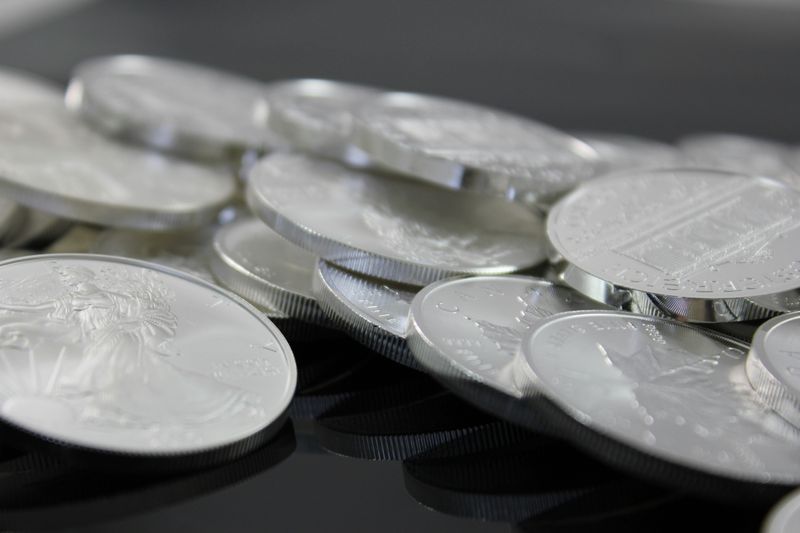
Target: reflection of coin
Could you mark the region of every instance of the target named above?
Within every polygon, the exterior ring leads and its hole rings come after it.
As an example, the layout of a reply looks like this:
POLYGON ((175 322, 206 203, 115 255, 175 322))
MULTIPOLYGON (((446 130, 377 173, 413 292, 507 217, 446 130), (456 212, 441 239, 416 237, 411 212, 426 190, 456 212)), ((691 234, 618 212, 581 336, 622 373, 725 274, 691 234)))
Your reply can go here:
POLYGON ((195 156, 220 158, 249 149, 262 149, 268 141, 268 133, 256 120, 257 105, 267 88, 265 84, 206 67, 178 61, 144 56, 124 55, 91 59, 76 66, 67 94, 67 105, 103 132, 132 139, 160 150, 172 151, 195 156))
POLYGON ((99 235, 91 248, 92 253, 118 256, 152 262, 189 273, 210 282, 214 281, 208 266, 209 258, 209 248, 212 232, 210 228, 206 227, 195 231, 167 233, 157 233, 129 230, 106 230, 99 235))
POLYGON ((603 304, 591 300, 571 289, 540 279, 522 276, 486 277, 447 280, 428 286, 418 293, 411 304, 408 341, 417 363, 441 379, 464 399, 499 416, 530 426, 533 415, 527 412, 527 407, 517 401, 522 395, 514 380, 514 361, 525 333, 540 320, 553 314, 573 310, 606 308, 603 304))
POLYGON ((538 218, 523 207, 496 199, 454 192, 404 180, 348 169, 335 163, 295 154, 277 154, 265 158, 254 167, 248 183, 248 203, 257 215, 281 235, 327 260, 347 269, 388 280, 421 285, 441 278, 462 274, 497 274, 513 272, 533 266, 544 259, 541 224, 538 218))
POLYGON ((632 295, 649 298, 663 312, 691 320, 710 321, 750 320, 770 315, 747 298, 791 291, 800 286, 800 193, 776 181, 717 171, 682 169, 634 171, 612 175, 584 184, 557 204, 549 214, 547 233, 558 254, 579 272, 603 281, 616 289, 632 291, 632 295))
POLYGON ((443 98, 407 93, 388 93, 359 108, 356 115, 354 142, 376 163, 439 185, 459 189, 471 189, 525 201, 547 203, 582 180, 596 173, 596 154, 592 148, 575 138, 534 121, 477 105, 443 98))
POLYGON ((576 444, 638 474, 649 472, 667 477, 670 468, 686 480, 686 488, 700 490, 730 484, 730 496, 748 491, 764 496, 772 488, 774 493, 800 481, 800 457, 796 454, 800 432, 781 419, 760 401, 746 380, 744 360, 749 345, 674 321, 614 311, 583 311, 556 315, 542 322, 522 341, 522 369, 530 380, 529 388, 544 394, 576 422, 569 427, 576 444), (642 466, 660 459, 659 468, 642 466))
POLYGON ((748 355, 746 367, 748 379, 763 401, 787 420, 800 428, 800 343, 800 313, 792 313, 773 318, 760 326, 753 338, 752 346, 748 355))
POLYGON ((234 193, 234 179, 222 171, 138 150, 111 142, 86 128, 64 110, 60 99, 54 97, 53 101, 21 106, 0 105, 0 190, 6 197, 51 214, 104 225, 145 229, 167 229, 201 225, 211 220, 234 193))
POLYGON ((792 168, 789 149, 780 143, 743 135, 718 133, 694 135, 683 138, 679 144, 687 163, 695 166, 768 177, 778 179, 796 187, 800 187, 800 173, 792 168))
POLYGON ((270 128, 298 149, 348 162, 354 164, 363 164, 365 160, 364 154, 351 145, 351 136, 355 109, 380 93, 378 89, 340 82, 315 79, 301 79, 272 84, 268 96, 268 123, 270 128))
POLYGON ((251 306, 210 284, 171 269, 128 259, 86 255, 49 255, 28 257, 2 263, 0 355, 7 369, 0 379, 1 418, 30 439, 32 434, 84 453, 98 452, 164 459, 165 463, 196 458, 212 462, 247 453, 270 437, 289 404, 296 382, 296 366, 288 344, 272 323, 251 306))
POLYGON ((392 360, 402 364, 416 368, 417 364, 410 355, 406 341, 409 305, 419 287, 411 286, 353 274, 324 261, 319 261, 315 270, 314 281, 314 291, 323 309, 334 322, 361 343, 392 360))
POLYGON ((326 325, 327 320, 317 304, 312 291, 312 278, 316 257, 281 237, 257 219, 249 218, 231 223, 220 228, 214 236, 211 259, 211 271, 221 284, 272 315, 326 325))
POLYGON ((800 490, 795 490, 788 495, 777 504, 769 514, 762 530, 762 533, 794 533, 800 530, 800 490))

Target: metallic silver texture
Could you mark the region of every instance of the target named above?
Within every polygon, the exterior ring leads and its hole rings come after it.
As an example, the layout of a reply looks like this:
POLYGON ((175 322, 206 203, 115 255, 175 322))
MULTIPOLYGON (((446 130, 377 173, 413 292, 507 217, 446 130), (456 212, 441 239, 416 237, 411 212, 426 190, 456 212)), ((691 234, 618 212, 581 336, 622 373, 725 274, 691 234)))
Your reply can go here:
POLYGON ((556 315, 540 323, 523 342, 521 352, 529 389, 543 394, 587 431, 596 432, 646 456, 717 478, 754 484, 795 485, 800 481, 800 457, 797 453, 800 432, 762 403, 747 381, 744 360, 749 347, 746 343, 675 321, 615 311, 584 311, 556 315))
POLYGON ((545 259, 540 218, 521 206, 498 199, 454 192, 406 180, 346 168, 336 163, 298 154, 275 154, 262 159, 253 169, 248 182, 247 201, 254 213, 282 236, 330 262, 349 270, 401 283, 422 285, 451 276, 510 273, 534 266, 545 259))

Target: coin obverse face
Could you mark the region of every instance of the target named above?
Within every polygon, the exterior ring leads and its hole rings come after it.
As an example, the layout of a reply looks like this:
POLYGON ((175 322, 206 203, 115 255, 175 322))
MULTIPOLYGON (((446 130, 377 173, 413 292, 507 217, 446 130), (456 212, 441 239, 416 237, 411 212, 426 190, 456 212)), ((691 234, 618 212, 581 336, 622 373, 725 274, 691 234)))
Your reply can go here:
POLYGON ((147 456, 201 452, 242 441, 266 429, 284 414, 296 385, 296 368, 292 352, 280 332, 254 308, 210 284, 175 271, 147 263, 108 256, 56 254, 11 260, 0 265, 0 360, 4 369, 0 381, 0 417, 6 422, 50 441, 97 450, 147 456))
POLYGON ((715 171, 685 169, 671 170, 633 171, 606 177, 584 184, 560 201, 549 214, 546 231, 553 246, 565 260, 591 275, 620 287, 660 296, 705 299, 731 299, 761 296, 793 290, 800 286, 800 192, 773 180, 715 171))
POLYGON ((714 335, 674 321, 613 311, 586 311, 556 315, 545 321, 523 341, 522 354, 526 364, 522 368, 544 394, 578 422, 639 451, 669 462, 719 476, 757 483, 796 484, 800 479, 800 456, 796 453, 800 433, 762 403, 747 381, 744 362, 749 345, 731 338, 714 335))
POLYGON ((545 258, 540 219, 525 208, 498 199, 457 193, 398 178, 374 175, 344 167, 335 163, 297 154, 276 154, 263 159, 252 169, 248 185, 248 202, 256 214, 278 233, 334 264, 365 274, 399 282, 422 285, 441 278, 461 274, 493 274, 513 272, 536 265, 545 258))

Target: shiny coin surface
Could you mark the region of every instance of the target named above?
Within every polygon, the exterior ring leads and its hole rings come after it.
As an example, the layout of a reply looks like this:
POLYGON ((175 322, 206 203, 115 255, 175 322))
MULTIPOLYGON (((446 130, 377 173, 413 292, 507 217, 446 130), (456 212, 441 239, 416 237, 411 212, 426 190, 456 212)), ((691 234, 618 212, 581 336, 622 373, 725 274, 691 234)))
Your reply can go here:
POLYGON ((351 273, 324 261, 319 261, 314 272, 314 292, 321 307, 334 322, 361 343, 392 360, 415 368, 418 366, 410 355, 406 340, 408 316, 411 301, 419 288, 351 273))
POLYGON ((316 79, 301 79, 273 84, 268 94, 268 124, 270 128, 298 149, 319 155, 333 158, 357 165, 365 164, 365 156, 351 144, 354 110, 382 92, 373 88, 335 81, 316 79))
MULTIPOLYGON (((517 420, 525 415, 508 408, 508 402, 523 395, 514 380, 514 362, 526 332, 544 318, 565 311, 606 308, 603 304, 594 301, 567 287, 560 286, 544 280, 525 276, 490 277, 486 276, 444 281, 426 287, 414 297, 410 310, 408 342, 419 365, 429 370, 449 384, 453 380, 462 387, 453 388, 469 401, 517 420), (487 388, 499 393, 500 397, 482 399, 475 391, 487 388)), ((517 409, 525 411, 525 406, 519 405, 517 409)))
MULTIPOLYGON (((575 443, 596 454, 608 451, 607 459, 622 458, 622 452, 612 452, 606 444, 599 444, 595 432, 642 454, 694 472, 755 484, 791 485, 800 482, 800 457, 797 453, 800 433, 762 403, 747 381, 744 361, 748 348, 746 343, 700 330, 680 322, 613 311, 583 311, 556 315, 540 323, 523 341, 521 353, 525 363, 521 368, 528 375, 530 388, 545 395, 583 429, 574 431, 575 443)), ((621 459, 615 463, 636 470, 645 459, 625 461, 621 459)))
POLYGON ((450 276, 464 274, 497 274, 513 272, 533 266, 544 260, 543 231, 539 218, 521 206, 498 199, 453 192, 405 180, 349 169, 335 163, 296 154, 276 154, 260 160, 251 173, 247 191, 248 203, 257 215, 280 234, 328 261, 350 270, 397 282, 421 285, 450 276))
POLYGON ((127 147, 107 140, 80 123, 64 109, 59 98, 49 102, 40 102, 30 105, 0 105, 0 191, 4 196, 36 209, 55 215, 109 226, 159 230, 195 226, 211 221, 235 192, 234 178, 222 170, 198 165, 127 147))
POLYGON ((118 256, 152 262, 179 270, 213 283, 214 279, 209 268, 209 251, 213 230, 207 227, 195 231, 171 233, 157 233, 128 230, 107 230, 100 233, 90 249, 92 253, 118 256))
POLYGON ((359 108, 354 129, 354 143, 375 162, 397 171, 417 177, 442 186, 459 189, 471 189, 534 203, 547 203, 582 180, 596 173, 597 156, 592 148, 575 138, 534 121, 474 104, 436 97, 407 93, 388 93, 359 108))
POLYGON ((649 139, 629 135, 605 133, 585 133, 576 136, 596 151, 599 159, 607 164, 608 169, 653 168, 673 167, 681 161, 681 155, 678 149, 674 146, 649 139))
POLYGON ((772 510, 769 514, 761 531, 763 533, 794 533, 800 530, 800 490, 795 490, 780 501, 772 510))
POLYGON ((748 298, 792 291, 800 287, 800 193, 777 181, 717 171, 687 169, 673 170, 664 169, 619 173, 586 183, 558 203, 549 214, 546 230, 551 243, 559 255, 579 272, 618 288, 630 290, 650 300, 665 313, 690 320, 707 321, 749 320, 769 316, 769 312, 752 303, 748 298))
POLYGON ((250 218, 233 222, 220 228, 214 235, 210 266, 215 278, 224 286, 266 311, 281 316, 317 323, 327 322, 314 297, 312 289, 312 280, 316 259, 312 254, 288 241, 267 227, 258 219, 250 218))
POLYGON ((755 333, 747 360, 746 369, 749 381, 763 401, 795 426, 800 427, 800 342, 800 313, 792 313, 776 317, 762 324, 755 333))
POLYGON ((789 149, 780 143, 768 140, 736 134, 714 133, 689 136, 680 140, 679 146, 688 162, 693 166, 712 168, 746 174, 758 175, 778 179, 796 187, 800 187, 800 173, 792 167, 789 149))
POLYGON ((183 454, 213 454, 217 461, 246 453, 266 440, 286 411, 296 385, 296 367, 291 350, 277 328, 256 309, 215 286, 168 268, 128 259, 91 255, 49 255, 28 257, 1 264, 0 356, 6 369, 0 379, 0 420, 26 434, 88 451, 149 457, 168 456, 170 461, 183 454))
POLYGON ((96 58, 80 63, 74 70, 66 98, 67 105, 94 126, 106 133, 132 139, 160 150, 172 151, 193 156, 219 158, 249 149, 264 148, 268 138, 264 127, 259 125, 255 115, 258 103, 268 87, 259 82, 202 66, 169 59, 131 55, 96 58))

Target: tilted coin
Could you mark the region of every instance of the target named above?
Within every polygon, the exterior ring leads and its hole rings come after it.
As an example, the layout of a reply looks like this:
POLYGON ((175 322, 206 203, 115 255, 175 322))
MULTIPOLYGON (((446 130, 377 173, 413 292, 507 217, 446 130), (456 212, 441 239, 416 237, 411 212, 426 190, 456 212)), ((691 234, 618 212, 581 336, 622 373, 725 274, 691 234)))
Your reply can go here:
POLYGON ((411 356, 406 341, 409 306, 419 287, 392 282, 351 273, 324 261, 320 260, 317 264, 314 274, 314 293, 321 307, 336 324, 361 343, 390 359, 407 366, 419 367, 411 356))
POLYGON ((95 127, 106 133, 131 139, 160 150, 208 158, 222 158, 249 149, 263 149, 268 142, 268 133, 256 118, 257 107, 268 86, 259 82, 203 66, 169 59, 132 55, 123 55, 95 58, 82 62, 74 69, 66 99, 67 105, 95 127))
POLYGON ((250 218, 233 222, 218 229, 214 237, 210 265, 215 278, 224 286, 259 307, 278 315, 320 324, 327 324, 327 319, 317 304, 312 291, 312 280, 316 257, 281 237, 257 219, 250 218))
POLYGON ((632 171, 611 175, 583 184, 560 202, 548 213, 547 232, 551 244, 562 258, 575 268, 576 275, 585 275, 610 285, 612 293, 628 290, 641 307, 653 306, 661 312, 691 321, 737 321, 763 318, 775 313, 756 304, 750 298, 794 291, 800 286, 800 193, 778 181, 718 171, 690 169, 632 171))
POLYGON ((761 531, 763 533, 792 533, 800 531, 800 490, 795 490, 782 499, 769 513, 761 531))
POLYGON ((319 155, 333 158, 357 165, 362 165, 366 162, 364 154, 351 144, 354 111, 359 106, 380 94, 380 90, 369 87, 341 82, 317 79, 301 79, 272 84, 268 96, 268 126, 298 149, 319 155))
POLYGON ((762 324, 755 333, 747 359, 746 366, 747 377, 761 400, 795 426, 800 427, 800 313, 791 313, 776 317, 762 324))
POLYGON ((607 164, 612 169, 649 168, 673 167, 681 161, 681 155, 678 149, 674 146, 649 139, 630 135, 602 133, 575 134, 580 139, 596 151, 599 159, 607 164))
POLYGON ((450 276, 465 274, 502 274, 529 268, 545 259, 540 218, 523 207, 499 199, 459 193, 401 179, 350 169, 335 163, 297 154, 275 154, 261 160, 252 170, 247 189, 248 203, 256 214, 278 233, 330 262, 350 270, 397 282, 421 285, 450 276))
POLYGON ((500 111, 465 102, 410 93, 388 93, 360 107, 356 115, 353 140, 373 161, 392 169, 443 186, 458 189, 470 189, 533 203, 547 204, 580 181, 596 174, 598 161, 595 151, 582 141, 537 122, 500 111))
POLYGON ((543 318, 565 311, 606 308, 603 304, 589 299, 574 290, 540 279, 523 276, 484 277, 440 281, 423 289, 413 298, 409 316, 408 343, 418 364, 432 373, 466 400, 499 416, 527 426, 541 426, 527 407, 517 402, 523 394, 514 380, 515 361, 523 336, 543 318))
POLYGON ((152 262, 182 271, 213 283, 214 279, 209 268, 209 250, 213 229, 208 226, 194 231, 159 233, 119 229, 106 230, 99 234, 91 247, 91 253, 118 256, 152 262))
POLYGON ((65 110, 60 98, 52 101, 26 105, 0 105, 0 194, 35 209, 63 217, 110 226, 160 230, 201 225, 212 220, 220 209, 235 193, 234 178, 222 169, 202 166, 131 148, 107 140, 80 123, 65 110))
POLYGON ((247 453, 273 435, 289 404, 297 381, 296 368, 291 349, 275 326, 252 306, 209 283, 164 267, 129 259, 79 254, 31 256, 0 265, 0 356, 6 369, 0 379, 0 421, 30 438, 38 437, 53 445, 67 445, 76 453, 161 459, 166 463, 195 460, 215 462, 247 453))
POLYGON ((690 165, 775 178, 795 187, 800 187, 800 172, 792 167, 789 148, 777 142, 743 135, 726 133, 709 133, 689 136, 680 140, 679 146, 690 165))
POLYGON ((615 311, 582 311, 556 315, 538 324, 523 341, 521 353, 530 388, 545 395, 574 422, 569 437, 574 437, 575 444, 639 475, 671 476, 666 471, 672 467, 685 481, 687 489, 699 490, 730 486, 731 492, 721 496, 742 495, 748 488, 763 496, 771 489, 781 491, 800 480, 800 457, 797 453, 800 431, 789 425, 759 400, 747 381, 744 361, 749 345, 731 338, 703 331, 676 321, 615 311), (646 466, 658 460, 660 466, 646 466))

